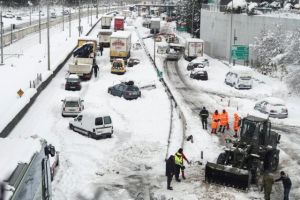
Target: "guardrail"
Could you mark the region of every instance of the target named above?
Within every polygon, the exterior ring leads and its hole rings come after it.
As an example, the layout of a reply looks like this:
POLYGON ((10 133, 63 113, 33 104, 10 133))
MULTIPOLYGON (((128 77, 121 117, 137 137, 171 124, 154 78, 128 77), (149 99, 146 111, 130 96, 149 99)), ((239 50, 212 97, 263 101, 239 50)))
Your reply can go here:
MULTIPOLYGON (((66 57, 57 67, 49 77, 36 88, 37 92, 30 98, 30 100, 18 113, 6 126, 1 132, 0 135, 0 137, 4 138, 8 136, 14 128, 25 115, 29 109, 33 104, 36 99, 44 89, 48 86, 51 81, 64 66, 68 60, 69 60, 72 55, 72 52, 76 49, 76 45, 72 50, 66 57)), ((86 35, 87 36, 90 34, 93 29, 94 29, 101 19, 101 17, 100 17, 97 22, 93 25, 86 35)))

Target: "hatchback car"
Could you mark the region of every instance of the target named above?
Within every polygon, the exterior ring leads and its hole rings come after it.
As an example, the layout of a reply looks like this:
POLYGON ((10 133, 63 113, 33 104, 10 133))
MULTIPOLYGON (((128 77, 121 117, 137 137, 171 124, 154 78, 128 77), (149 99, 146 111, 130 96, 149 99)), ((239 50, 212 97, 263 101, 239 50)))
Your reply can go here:
POLYGON ((198 80, 208 80, 208 75, 207 71, 202 68, 196 68, 192 70, 190 74, 190 78, 192 78, 198 80))
POLYGON ((276 118, 287 118, 288 116, 288 110, 286 106, 284 101, 278 98, 270 97, 269 97, 259 101, 255 104, 254 109, 266 114, 267 114, 271 117, 276 118))
POLYGON ((66 97, 65 99, 61 100, 62 102, 62 115, 63 117, 67 116, 76 117, 80 112, 84 110, 83 100, 79 97, 66 97))
POLYGON ((68 75, 70 76, 66 78, 65 90, 81 90, 81 81, 78 75, 72 74, 70 75, 68 75))
POLYGON ((125 99, 129 100, 134 99, 138 99, 136 98, 141 97, 141 93, 140 89, 136 86, 135 86, 133 81, 129 81, 127 82, 123 82, 121 83, 108 88, 108 93, 109 93, 114 96, 124 97, 125 99))

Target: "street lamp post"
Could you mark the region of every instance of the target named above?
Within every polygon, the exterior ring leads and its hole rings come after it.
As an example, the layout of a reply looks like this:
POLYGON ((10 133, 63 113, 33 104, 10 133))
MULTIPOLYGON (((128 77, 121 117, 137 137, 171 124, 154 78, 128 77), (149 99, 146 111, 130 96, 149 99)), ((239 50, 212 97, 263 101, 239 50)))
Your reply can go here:
POLYGON ((69 8, 69 37, 71 37, 71 8, 69 8))
POLYGON ((156 54, 155 48, 156 46, 156 29, 154 29, 154 37, 153 38, 154 42, 154 46, 153 50, 154 48, 153 56, 154 54, 153 58, 155 67, 156 67, 156 58, 155 60, 156 54))
POLYGON ((48 61, 48 69, 50 72, 50 25, 49 10, 49 1, 51 0, 47 0, 47 45, 48 61))

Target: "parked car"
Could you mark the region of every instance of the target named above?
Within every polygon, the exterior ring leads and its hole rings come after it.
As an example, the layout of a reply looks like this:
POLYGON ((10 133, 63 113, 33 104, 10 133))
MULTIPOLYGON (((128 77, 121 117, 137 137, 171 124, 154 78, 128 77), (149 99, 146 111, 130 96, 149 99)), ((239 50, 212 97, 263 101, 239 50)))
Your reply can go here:
POLYGON ((207 71, 202 68, 195 68, 191 71, 190 75, 190 79, 191 78, 198 80, 208 80, 208 75, 207 71))
POLYGON ((67 116, 76 117, 80 112, 84 110, 83 100, 79 97, 66 97, 65 99, 61 100, 63 102, 62 107, 62 115, 63 117, 67 116))
POLYGON ((116 74, 117 74, 121 75, 125 73, 126 71, 125 63, 123 59, 116 59, 112 62, 111 73, 116 74))
POLYGON ((192 70, 196 68, 202 68, 203 69, 205 67, 203 63, 198 63, 190 62, 187 67, 188 72, 189 71, 192 70))
POLYGON ((180 52, 170 51, 167 55, 166 60, 169 61, 178 61, 181 57, 181 53, 180 52))
POLYGON ((252 75, 251 70, 246 68, 240 68, 236 69, 231 69, 226 75, 225 80, 225 84, 229 85, 237 89, 251 89, 253 84, 252 75))
POLYGON ((134 67, 132 66, 136 65, 140 63, 140 60, 135 58, 130 58, 127 63, 128 68, 129 67, 134 67))
POLYGON ((84 111, 81 113, 75 118, 69 122, 69 128, 74 131, 87 136, 91 138, 99 139, 102 138, 112 137, 113 131, 113 124, 110 115, 106 114, 97 113, 89 111, 84 111))
POLYGON ((9 11, 3 15, 3 17, 8 18, 14 18, 15 17, 13 13, 10 11, 9 11))
POLYGON ((273 97, 269 97, 259 101, 255 104, 254 109, 266 114, 267 114, 271 117, 276 118, 287 118, 288 116, 288 110, 286 106, 284 101, 281 99, 273 97))
POLYGON ((51 14, 50 12, 50 18, 56 18, 56 16, 57 18, 56 13, 52 12, 51 14))
POLYGON ((134 99, 138 99, 136 98, 141 97, 141 93, 140 89, 136 86, 135 86, 133 81, 129 81, 127 82, 123 82, 121 83, 108 88, 108 93, 109 93, 114 96, 124 97, 125 99, 129 100, 134 99))
POLYGON ((81 90, 81 81, 78 75, 74 74, 70 74, 66 79, 65 90, 81 90))

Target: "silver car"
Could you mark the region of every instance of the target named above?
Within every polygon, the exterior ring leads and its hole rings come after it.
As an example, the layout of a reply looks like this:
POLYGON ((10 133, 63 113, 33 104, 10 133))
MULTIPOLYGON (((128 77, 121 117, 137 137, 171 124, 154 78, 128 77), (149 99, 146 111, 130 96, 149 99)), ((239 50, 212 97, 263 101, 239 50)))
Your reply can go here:
POLYGON ((67 97, 61 101, 63 102, 62 106, 62 116, 64 117, 68 116, 69 117, 76 117, 80 112, 84 110, 83 100, 81 98, 77 97, 67 97))
POLYGON ((254 109, 266 114, 267 114, 271 117, 276 118, 287 118, 288 116, 288 110, 283 100, 273 97, 269 97, 259 101, 255 104, 254 109))

